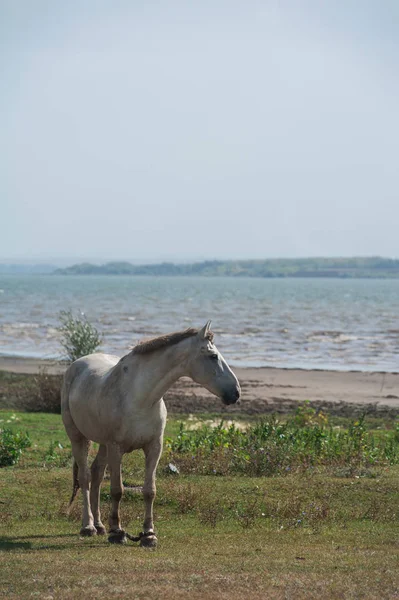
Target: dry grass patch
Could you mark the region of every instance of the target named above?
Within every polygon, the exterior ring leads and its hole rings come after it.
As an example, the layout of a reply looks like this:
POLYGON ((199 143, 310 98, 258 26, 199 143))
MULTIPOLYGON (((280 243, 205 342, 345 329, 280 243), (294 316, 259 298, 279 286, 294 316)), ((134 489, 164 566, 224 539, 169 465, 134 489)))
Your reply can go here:
MULTIPOLYGON (((85 540, 79 539, 80 502, 76 504, 69 518, 65 516, 70 480, 69 468, 3 469, 0 498, 7 501, 7 518, 0 521, 1 573, 1 588, 5 597, 33 597, 74 598, 84 593, 86 598, 177 598, 189 595, 194 598, 288 598, 392 598, 399 593, 399 520, 390 510, 399 496, 399 473, 397 468, 385 473, 379 480, 344 481, 325 476, 273 478, 206 477, 160 478, 156 512, 159 546, 156 552, 146 551, 132 544, 122 547, 110 546, 104 537, 85 540), (306 522, 297 524, 297 518, 307 507, 328 505, 329 511, 316 511, 306 522), (379 514, 370 510, 377 498, 380 506, 379 514), (250 526, 241 522, 249 518, 250 526)), ((123 523, 132 534, 141 529, 143 505, 140 495, 130 493, 123 499, 123 523)), ((104 488, 104 515, 107 515, 107 484, 104 488)))

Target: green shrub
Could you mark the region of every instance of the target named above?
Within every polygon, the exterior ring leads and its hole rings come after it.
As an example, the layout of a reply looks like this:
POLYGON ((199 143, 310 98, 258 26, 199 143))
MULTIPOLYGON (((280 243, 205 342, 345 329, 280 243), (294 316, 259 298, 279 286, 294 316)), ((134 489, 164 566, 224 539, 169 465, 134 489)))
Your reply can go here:
POLYGON ((78 317, 75 317, 71 311, 61 311, 59 318, 61 325, 58 330, 61 332, 61 344, 65 351, 69 361, 73 362, 79 358, 95 352, 101 343, 102 337, 96 328, 88 321, 83 313, 78 317))
POLYGON ((13 465, 17 463, 22 453, 22 450, 30 446, 31 442, 27 433, 17 431, 15 432, 8 428, 0 430, 0 467, 3 467, 13 465))
POLYGON ((364 417, 351 424, 348 429, 336 429, 328 426, 326 416, 319 423, 314 416, 307 414, 310 409, 306 406, 306 419, 301 412, 286 423, 279 422, 276 417, 259 421, 245 431, 241 431, 233 425, 225 429, 222 423, 214 428, 205 426, 197 430, 187 430, 182 423, 177 438, 165 440, 169 459, 179 465, 181 472, 218 475, 241 474, 260 476, 267 476, 288 473, 294 470, 312 469, 317 466, 340 467, 350 467, 350 473, 370 467, 378 467, 399 463, 399 441, 396 431, 379 432, 375 435, 366 430, 364 417))

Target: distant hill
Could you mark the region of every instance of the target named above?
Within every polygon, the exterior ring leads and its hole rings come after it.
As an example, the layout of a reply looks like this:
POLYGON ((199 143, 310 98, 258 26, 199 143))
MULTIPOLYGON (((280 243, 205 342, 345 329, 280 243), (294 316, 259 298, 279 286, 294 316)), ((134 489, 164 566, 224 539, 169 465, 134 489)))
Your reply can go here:
POLYGON ((351 258, 314 258, 216 261, 209 261, 187 264, 166 263, 143 265, 135 265, 128 262, 112 262, 101 265, 96 265, 89 263, 83 263, 64 268, 56 269, 53 274, 62 275, 136 275, 181 276, 196 275, 201 276, 262 277, 266 278, 277 277, 320 277, 343 278, 399 278, 399 260, 379 257, 355 257, 351 258))

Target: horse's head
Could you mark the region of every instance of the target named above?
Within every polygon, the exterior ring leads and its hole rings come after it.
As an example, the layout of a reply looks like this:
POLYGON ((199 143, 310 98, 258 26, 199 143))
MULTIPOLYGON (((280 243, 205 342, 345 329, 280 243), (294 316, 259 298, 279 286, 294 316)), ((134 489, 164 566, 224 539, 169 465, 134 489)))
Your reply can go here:
POLYGON ((227 405, 236 403, 240 397, 241 391, 239 383, 236 377, 221 354, 213 343, 213 335, 210 330, 210 321, 205 325, 192 340, 194 346, 189 365, 191 378, 217 396, 227 405))

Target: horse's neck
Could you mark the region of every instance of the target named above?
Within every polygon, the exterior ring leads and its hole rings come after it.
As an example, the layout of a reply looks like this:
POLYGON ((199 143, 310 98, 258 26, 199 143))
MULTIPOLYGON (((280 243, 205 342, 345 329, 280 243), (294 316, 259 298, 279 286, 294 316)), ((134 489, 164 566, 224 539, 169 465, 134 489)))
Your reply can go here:
POLYGON ((166 392, 179 378, 188 374, 188 360, 190 340, 184 340, 170 347, 147 354, 139 355, 131 355, 133 370, 132 368, 133 379, 131 389, 137 402, 152 406, 161 399, 166 392))

